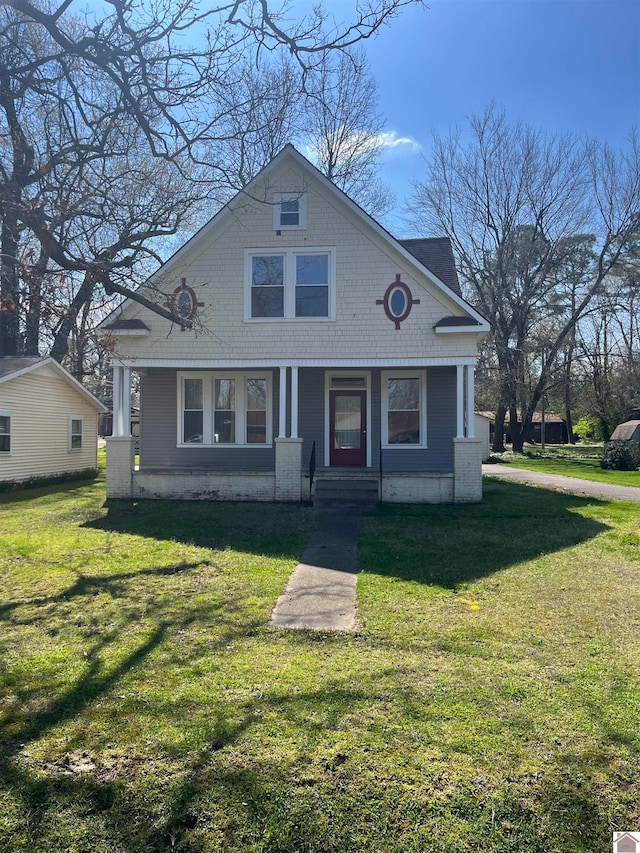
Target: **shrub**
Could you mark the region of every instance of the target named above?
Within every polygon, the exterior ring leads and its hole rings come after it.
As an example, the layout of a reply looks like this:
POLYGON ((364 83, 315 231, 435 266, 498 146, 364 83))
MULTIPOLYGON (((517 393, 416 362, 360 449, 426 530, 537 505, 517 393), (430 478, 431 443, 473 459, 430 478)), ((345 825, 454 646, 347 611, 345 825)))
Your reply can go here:
POLYGON ((602 437, 601 425, 597 419, 592 417, 581 417, 573 427, 574 434, 581 442, 600 440, 602 437))
POLYGON ((23 489, 30 489, 76 481, 94 479, 98 476, 98 470, 94 468, 89 468, 78 471, 64 472, 59 474, 43 476, 34 476, 22 481, 14 481, 8 480, 0 481, 0 493, 5 493, 23 489))
POLYGON ((625 440, 615 440, 604 443, 603 454, 600 465, 604 469, 609 469, 625 471, 636 471, 640 466, 640 445, 636 442, 625 440))

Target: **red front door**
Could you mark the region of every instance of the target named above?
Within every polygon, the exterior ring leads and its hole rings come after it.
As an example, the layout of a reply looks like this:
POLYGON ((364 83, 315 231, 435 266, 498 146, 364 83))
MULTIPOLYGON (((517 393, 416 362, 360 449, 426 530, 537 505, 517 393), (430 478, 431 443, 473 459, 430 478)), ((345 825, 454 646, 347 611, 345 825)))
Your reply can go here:
POLYGON ((365 467, 367 459, 366 446, 366 390, 330 390, 330 466, 365 467))

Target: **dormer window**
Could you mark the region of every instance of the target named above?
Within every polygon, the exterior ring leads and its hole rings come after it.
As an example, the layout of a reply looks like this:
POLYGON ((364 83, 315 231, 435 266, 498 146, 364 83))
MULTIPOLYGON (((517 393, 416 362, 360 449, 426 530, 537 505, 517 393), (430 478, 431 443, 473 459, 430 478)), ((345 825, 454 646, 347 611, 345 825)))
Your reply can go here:
POLYGON ((273 200, 273 226, 274 230, 283 230, 302 229, 306 228, 306 195, 303 193, 279 193, 274 195, 273 200))

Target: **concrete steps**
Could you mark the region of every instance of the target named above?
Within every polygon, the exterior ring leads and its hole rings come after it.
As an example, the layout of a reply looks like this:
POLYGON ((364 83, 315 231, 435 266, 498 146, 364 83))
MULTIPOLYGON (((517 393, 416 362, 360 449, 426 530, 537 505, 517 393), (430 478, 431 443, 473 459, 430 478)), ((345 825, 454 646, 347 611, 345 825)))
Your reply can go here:
POLYGON ((369 508, 379 504, 379 485, 378 478, 369 477, 365 478, 361 476, 351 479, 344 476, 337 477, 323 476, 316 480, 315 488, 314 507, 319 508, 326 508, 346 506, 369 508))

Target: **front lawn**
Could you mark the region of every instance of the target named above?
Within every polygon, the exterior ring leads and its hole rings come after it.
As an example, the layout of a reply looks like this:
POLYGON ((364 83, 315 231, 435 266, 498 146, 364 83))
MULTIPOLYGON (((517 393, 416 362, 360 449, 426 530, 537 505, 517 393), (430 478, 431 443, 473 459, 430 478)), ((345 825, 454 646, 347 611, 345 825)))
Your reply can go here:
POLYGON ((639 733, 640 597, 640 526, 636 505, 589 500, 496 481, 486 484, 483 504, 469 507, 385 507, 363 520, 357 633, 346 637, 288 633, 267 626, 269 614, 314 524, 313 510, 304 507, 157 502, 105 505, 102 483, 36 491, 0 499, 0 652, 0 850, 15 853, 108 853, 254 851, 258 853, 481 851, 485 853, 611 850, 611 831, 640 827, 639 733))
POLYGON ((508 460, 500 460, 501 464, 508 464, 512 467, 522 469, 566 476, 617 485, 640 487, 640 471, 619 471, 600 468, 600 458, 553 458, 545 456, 535 457, 519 456, 508 460))

